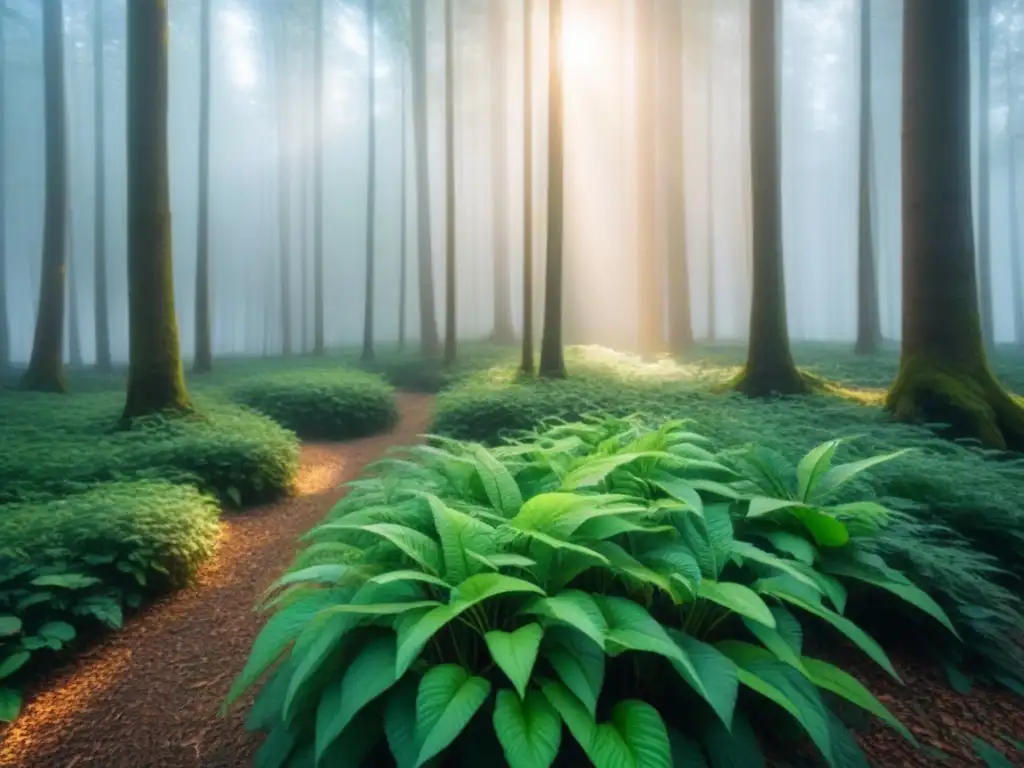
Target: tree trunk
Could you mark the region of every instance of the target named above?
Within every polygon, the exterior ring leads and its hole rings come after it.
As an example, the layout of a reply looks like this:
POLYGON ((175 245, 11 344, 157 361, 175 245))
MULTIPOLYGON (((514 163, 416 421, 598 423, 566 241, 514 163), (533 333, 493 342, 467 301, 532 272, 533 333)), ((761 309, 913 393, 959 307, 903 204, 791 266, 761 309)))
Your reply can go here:
POLYGON ((662 0, 659 10, 662 17, 658 27, 662 32, 658 47, 660 56, 659 69, 662 111, 660 118, 661 132, 659 146, 664 158, 665 174, 663 192, 666 202, 666 234, 668 281, 668 320, 669 346, 674 353, 691 348, 694 342, 692 324, 688 260, 686 236, 687 230, 684 175, 683 64, 683 6, 675 0, 662 0))
POLYGON ((127 395, 122 421, 160 411, 183 412, 192 410, 182 369, 174 298, 169 183, 167 121, 168 107, 168 30, 167 7, 165 0, 132 0, 127 9, 128 270, 130 350, 127 395))
POLYGON ((398 345, 400 350, 404 350, 406 342, 407 309, 408 255, 408 239, 407 226, 408 222, 407 189, 407 145, 408 141, 407 118, 407 62, 401 60, 401 84, 400 88, 401 112, 400 133, 401 137, 400 158, 401 167, 400 174, 400 262, 398 324, 398 345))
POLYGON ((751 156, 753 236, 754 245, 751 314, 747 363, 735 384, 736 390, 752 396, 799 394, 807 391, 808 385, 794 363, 790 349, 786 312, 780 184, 777 55, 777 9, 779 0, 759 0, 750 4, 750 40, 751 156))
POLYGON ((859 163, 858 284, 858 329, 855 352, 861 355, 870 355, 878 352, 882 339, 879 309, 879 297, 874 240, 874 227, 871 190, 871 172, 874 149, 873 132, 871 0, 861 0, 860 23, 861 27, 860 46, 859 163))
POLYGON ((95 0, 94 9, 93 49, 94 69, 94 162, 95 166, 94 181, 94 312, 96 355, 96 367, 101 371, 109 371, 111 367, 109 313, 107 292, 108 282, 106 263, 106 231, 105 118, 104 47, 103 32, 104 0, 95 0))
MULTIPOLYGON (((7 297, 6 254, 6 182, 0 181, 0 373, 10 366, 11 359, 10 344, 10 332, 7 297)), ((0 180, 6 179, 6 43, 6 32, 5 25, 7 10, 6 0, 0 0, 0 180)))
POLYGON ((653 356, 663 351, 663 279, 660 274, 656 234, 657 221, 656 202, 656 159, 657 143, 656 100, 657 60, 655 0, 639 0, 636 6, 636 78, 634 86, 636 90, 637 154, 637 285, 638 341, 639 352, 645 356, 653 356))
POLYGON ((321 356, 325 354, 324 319, 324 291, 323 286, 324 266, 323 219, 323 196, 324 188, 323 165, 323 125, 324 27, 325 23, 324 0, 317 0, 316 7, 317 12, 314 36, 314 71, 313 75, 314 91, 313 105, 314 109, 314 132, 312 157, 314 180, 313 242, 314 258, 313 282, 314 294, 314 355, 321 356))
POLYGON ((1002 389, 989 369, 981 328, 972 225, 970 149, 970 98, 968 5, 964 3, 935 3, 931 0, 904 0, 902 190, 903 238, 903 307, 901 369, 889 393, 886 405, 898 420, 945 423, 953 435, 975 437, 991 448, 1024 449, 1024 410, 1002 389))
POLYGON ((706 137, 707 141, 707 180, 706 200, 707 210, 707 240, 708 244, 707 259, 707 339, 712 342, 717 341, 716 291, 716 245, 714 191, 714 152, 715 146, 713 129, 715 104, 714 93, 715 50, 714 41, 714 4, 708 4, 706 53, 707 73, 706 87, 707 91, 706 137))
POLYGON ((444 12, 445 16, 445 110, 446 216, 446 295, 445 318, 444 359, 446 365, 454 364, 457 354, 457 300, 455 204, 456 200, 455 180, 454 107, 454 40, 452 0, 445 0, 444 12))
POLYGON ((508 224, 508 137, 507 80, 506 5, 497 1, 490 6, 491 40, 491 159, 492 170, 491 182, 493 210, 494 286, 494 312, 492 340, 500 344, 510 344, 514 342, 515 334, 513 325, 509 279, 508 224))
POLYGON ((562 0, 550 0, 548 38, 549 53, 548 166, 548 216, 545 301, 539 372, 543 378, 565 378, 566 374, 562 336, 563 250, 563 199, 564 116, 562 34, 562 0))
POLYGON ((304 80, 306 84, 301 91, 302 99, 298 109, 301 129, 302 151, 299 156, 300 192, 299 196, 300 244, 300 254, 301 304, 299 313, 301 325, 301 350, 303 354, 310 352, 310 304, 309 300, 310 276, 310 234, 309 197, 311 180, 310 167, 311 159, 310 104, 308 83, 312 80, 312 72, 307 70, 304 80))
POLYGON ((209 373, 212 369, 212 342, 209 261, 209 197, 210 175, 209 171, 211 88, 211 8, 213 0, 201 0, 200 43, 199 158, 198 222, 195 297, 195 330, 194 373, 209 373))
POLYGON ((1009 224, 1010 228, 1010 257, 1014 328, 1014 338, 1016 346, 1024 346, 1024 279, 1021 256, 1019 221, 1020 216, 1019 191, 1017 178, 1018 166, 1017 142, 1018 138, 1018 98, 1013 77, 1016 63, 1013 46, 1011 44, 1006 59, 1007 100, 1009 109, 1007 130, 1008 140, 1008 196, 1010 208, 1009 224))
MULTIPOLYGON (((277 128, 278 176, 279 252, 278 257, 282 347, 282 355, 292 355, 291 254, 291 179, 291 154, 292 138, 289 123, 290 106, 288 102, 289 84, 289 46, 287 20, 280 17, 279 44, 277 48, 277 128)), ((284 8, 279 8, 279 13, 284 13, 284 8)))
POLYGON ((534 367, 533 253, 534 243, 533 204, 533 18, 533 0, 523 0, 523 129, 524 143, 523 176, 523 236, 524 240, 523 263, 523 325, 522 350, 520 368, 524 374, 533 375, 534 367))
POLYGON ((81 340, 81 332, 78 297, 78 287, 74 259, 74 248, 72 235, 73 227, 73 216, 69 207, 66 231, 66 258, 68 265, 67 288, 68 299, 67 327, 69 350, 69 363, 72 368, 81 369, 84 364, 81 340))
POLYGON ((979 69, 978 213, 979 218, 978 233, 978 274, 980 290, 980 308, 983 340, 987 346, 994 343, 994 313, 991 256, 991 215, 990 208, 991 186, 990 174, 991 170, 991 117, 990 108, 991 86, 991 31, 992 25, 991 0, 979 0, 979 69))
POLYGON ((29 366, 22 380, 22 387, 27 390, 57 392, 66 392, 63 364, 63 342, 65 302, 67 215, 67 126, 63 40, 63 0, 53 0, 43 4, 43 63, 44 67, 46 184, 42 262, 37 317, 32 351, 29 366))
POLYGON ((364 318, 363 339, 361 361, 368 362, 374 360, 374 307, 375 265, 374 260, 375 240, 376 156, 376 123, 374 114, 376 102, 375 67, 375 37, 374 33, 375 13, 375 0, 366 0, 366 14, 368 49, 368 91, 367 160, 368 164, 367 185, 365 276, 364 318))
POLYGON ((439 343, 435 302, 433 252, 431 236, 428 125, 427 90, 427 47, 426 8, 424 3, 415 0, 411 2, 411 29, 413 116, 415 142, 418 270, 421 349, 424 356, 435 357, 439 350, 439 343))

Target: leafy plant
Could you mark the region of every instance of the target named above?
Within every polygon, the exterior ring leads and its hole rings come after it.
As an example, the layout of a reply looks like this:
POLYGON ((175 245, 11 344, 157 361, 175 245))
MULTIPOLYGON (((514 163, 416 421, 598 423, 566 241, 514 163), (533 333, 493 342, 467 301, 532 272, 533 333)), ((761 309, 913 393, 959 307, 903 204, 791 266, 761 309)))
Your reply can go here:
POLYGON ((764 761, 753 724, 780 713, 798 726, 831 765, 858 749, 827 702, 836 695, 881 718, 912 740, 910 734, 854 677, 825 661, 804 656, 801 617, 813 617, 836 629, 893 676, 897 674, 876 641, 844 615, 848 580, 890 591, 953 630, 943 610, 904 576, 860 546, 884 527, 888 513, 876 503, 825 505, 830 494, 872 463, 831 466, 835 446, 821 446, 797 465, 797 493, 743 470, 735 454, 716 455, 706 440, 675 420, 652 430, 626 418, 561 425, 494 449, 439 438, 377 464, 306 538, 312 543, 268 593, 265 609, 272 612, 227 700, 229 705, 273 668, 248 716, 248 727, 270 732, 256 764, 376 764, 390 755, 400 768, 440 764, 481 764, 488 756, 516 768, 583 759, 597 766, 667 766, 701 760, 748 765, 764 761))

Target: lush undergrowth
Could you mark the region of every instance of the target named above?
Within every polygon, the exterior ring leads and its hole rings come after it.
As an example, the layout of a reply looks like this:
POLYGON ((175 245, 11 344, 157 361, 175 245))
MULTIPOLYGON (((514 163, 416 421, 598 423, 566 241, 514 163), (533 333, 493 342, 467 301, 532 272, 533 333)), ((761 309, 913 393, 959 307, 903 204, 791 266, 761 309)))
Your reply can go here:
POLYGON ((840 699, 868 711, 913 741, 909 732, 850 674, 803 653, 804 624, 813 617, 860 648, 865 656, 897 676, 880 645, 844 614, 850 589, 893 596, 939 633, 953 634, 943 609, 879 555, 873 543, 898 515, 871 501, 835 502, 859 473, 901 456, 877 456, 863 462, 834 464, 838 442, 823 443, 791 466, 766 467, 755 449, 714 454, 708 441, 677 421, 649 429, 633 421, 609 420, 564 426, 494 450, 440 439, 379 464, 376 471, 351 484, 352 490, 311 533, 293 568, 267 592, 269 619, 228 699, 232 701, 273 669, 246 720, 250 728, 270 732, 255 764, 264 768, 288 765, 509 766, 516 768, 592 764, 598 767, 689 765, 764 765, 763 746, 793 754, 808 739, 831 766, 867 764, 833 704, 840 699))
MULTIPOLYGON (((873 545, 938 598, 986 662, 996 665, 987 671, 1024 693, 1019 680, 1024 673, 1024 616, 1019 598, 1019 580, 1024 574, 1024 513, 1020 501, 1024 492, 1024 458, 940 439, 927 428, 893 424, 878 406, 878 393, 855 388, 886 385, 899 362, 892 352, 870 360, 832 350, 797 347, 798 354, 817 363, 806 368, 852 389, 835 395, 761 401, 717 393, 714 386, 727 378, 742 359, 741 350, 726 348, 702 352, 700 359, 685 365, 667 362, 647 366, 627 357, 593 349, 574 349, 569 354, 570 378, 563 382, 521 381, 510 367, 479 373, 439 398, 435 431, 453 437, 491 443, 549 421, 574 421, 595 412, 623 415, 639 413, 650 419, 686 418, 718 448, 756 443, 765 448, 767 462, 792 464, 811 447, 835 437, 852 437, 845 449, 853 459, 908 448, 913 452, 851 484, 849 493, 872 499, 907 514, 889 526, 873 545)), ((1023 381, 1024 364, 1005 353, 996 358, 1004 382, 1023 381)), ((864 619, 880 629, 906 625, 891 621, 884 604, 875 604, 864 619)))

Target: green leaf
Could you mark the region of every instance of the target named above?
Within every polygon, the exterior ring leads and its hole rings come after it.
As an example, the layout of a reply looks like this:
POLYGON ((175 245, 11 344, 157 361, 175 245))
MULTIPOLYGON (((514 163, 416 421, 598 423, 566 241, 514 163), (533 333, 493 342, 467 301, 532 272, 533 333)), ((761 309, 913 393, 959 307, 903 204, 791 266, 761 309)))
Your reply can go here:
POLYGON ((807 453, 798 463, 797 470, 798 498, 806 501, 810 497, 821 478, 830 468, 832 459, 838 446, 842 444, 843 439, 836 439, 820 444, 807 453))
POLYGON ((718 582, 708 579, 703 579, 700 584, 698 590, 698 597, 715 603, 739 615, 760 623, 771 628, 775 628, 775 620, 769 608, 759 596, 752 590, 744 585, 728 582, 718 582))
POLYGON ((240 490, 234 486, 228 486, 225 490, 226 494, 236 507, 242 507, 242 498, 240 490))
POLYGON ((627 651, 639 651, 657 654, 687 667, 696 679, 696 672, 687 656, 656 619, 641 605, 631 600, 617 597, 601 597, 596 599, 604 615, 608 627, 605 634, 606 652, 613 657, 627 651))
POLYGON ((784 559, 751 544, 741 541, 734 541, 732 547, 733 554, 742 557, 783 572, 812 588, 821 591, 816 582, 791 560, 784 559))
POLYGON ((312 566, 296 571, 287 572, 265 590, 264 595, 269 595, 285 586, 296 584, 338 584, 350 569, 350 565, 333 563, 326 563, 312 566))
POLYGON ((389 635, 370 641, 352 661, 341 677, 327 685, 321 697, 316 716, 316 758, 319 762, 326 752, 364 707, 386 691, 396 682, 395 671, 395 636, 389 635))
POLYGON ((513 517, 523 505, 523 498, 518 486, 507 468, 485 448, 480 445, 472 445, 471 450, 473 457, 477 463, 477 471, 487 496, 492 506, 508 518, 513 517))
POLYGON ((714 647, 704 643, 682 632, 669 629, 668 633, 686 655, 692 664, 688 667, 673 662, 674 668, 684 677, 693 689, 707 701, 724 725, 729 726, 732 722, 738 694, 738 679, 736 666, 731 660, 714 647), (696 680, 690 677, 694 669, 696 680))
POLYGON ((679 463, 678 459, 671 454, 661 451, 635 451, 606 456, 588 457, 582 464, 571 471, 562 481, 562 489, 570 491, 599 484, 611 473, 617 469, 640 459, 660 459, 669 461, 673 463, 679 463))
POLYGON ((704 506, 702 498, 695 488, 688 482, 667 473, 660 473, 649 480, 653 485, 659 488, 670 497, 686 505, 687 509, 699 517, 704 517, 704 506))
POLYGON ((813 545, 802 536, 786 531, 757 531, 756 535, 767 539, 777 551, 788 554, 805 565, 812 565, 817 557, 817 553, 813 545))
POLYGON ((876 465, 893 460, 909 452, 911 449, 904 449, 891 453, 872 457, 862 460, 839 465, 831 468, 821 477, 814 491, 813 497, 820 500, 827 497, 858 474, 876 465))
POLYGON ((76 630, 72 625, 62 621, 54 621, 45 624, 39 628, 38 635, 50 641, 58 641, 61 643, 66 643, 72 641, 76 636, 76 630))
POLYGON ((606 657, 601 647, 588 637, 570 629, 556 628, 545 635, 551 642, 545 642, 544 657, 565 685, 579 700, 590 714, 592 719, 596 717, 597 705, 603 686, 606 668, 606 657))
POLYGON ((21 710, 22 701, 20 693, 13 689, 0 687, 0 722, 10 723, 16 720, 21 710))
POLYGON ((746 517, 749 519, 755 519, 766 516, 781 510, 792 510, 796 508, 807 508, 803 501, 787 499, 778 499, 761 496, 755 496, 750 499, 746 517))
POLYGON ((39 576, 33 579, 30 583, 35 586, 49 586, 70 589, 81 589, 101 583, 100 579, 75 573, 68 573, 64 574, 55 574, 39 576))
POLYGON ((776 629, 768 627, 760 623, 744 618, 743 622, 750 632, 773 654, 781 661, 789 664, 806 675, 799 653, 776 629))
POLYGON ((429 584, 447 590, 451 589, 452 586, 439 577, 419 571, 411 570, 397 570, 388 572, 372 577, 370 581, 377 584, 386 584, 401 581, 408 581, 429 584))
POLYGON ((441 542, 441 549, 444 562, 445 578, 448 582, 455 584, 465 581, 475 572, 474 561, 467 554, 467 550, 472 550, 487 556, 494 551, 493 535, 494 529, 485 523, 448 506, 438 498, 430 494, 423 494, 430 506, 433 516, 434 524, 441 542))
POLYGON ((539 624, 533 623, 525 626, 511 633, 498 630, 493 630, 485 634, 485 640, 493 660, 511 681, 521 698, 525 698, 527 685, 533 672, 544 630, 539 624))
POLYGON ((16 616, 10 615, 0 615, 0 637, 11 636, 20 633, 22 629, 22 620, 16 616))
POLYGON ((987 768, 1011 768, 1014 764, 998 749, 979 737, 973 737, 972 744, 975 753, 985 764, 987 768))
POLYGON ((427 572, 439 576, 443 566, 441 549, 437 543, 427 535, 409 527, 390 523, 379 523, 364 525, 355 525, 340 523, 321 526, 320 530, 349 530, 369 533, 387 540, 427 572))
POLYGON ((701 723, 702 739, 712 768, 763 768, 766 764, 756 735, 749 721, 741 712, 736 712, 730 732, 718 719, 708 717, 701 723))
POLYGON ((561 718, 545 697, 538 690, 530 690, 522 700, 512 690, 504 689, 498 692, 493 717, 494 728, 509 768, 547 768, 553 764, 558 754, 561 742, 562 728, 561 718))
POLYGON ((384 713, 384 726, 386 738, 392 754, 396 762, 396 768, 412 768, 416 761, 418 750, 416 739, 416 709, 417 687, 414 677, 407 676, 388 693, 384 713))
POLYGON ((495 553, 485 556, 471 550, 467 550, 467 556, 493 570, 498 570, 504 567, 511 567, 528 569, 537 566, 536 561, 524 556, 512 553, 495 553))
POLYGON ((806 507, 792 509, 792 513, 799 519, 811 534, 817 545, 827 547, 841 547, 847 544, 850 539, 849 532, 845 524, 831 516, 815 508, 806 507))
POLYGON ((0 658, 0 680, 11 676, 23 666, 30 659, 31 655, 28 651, 17 651, 6 657, 0 658))
POLYGON ((473 676, 460 665, 446 664, 431 668, 421 680, 416 698, 416 733, 420 748, 414 768, 418 768, 450 745, 466 727, 490 694, 491 684, 484 678, 473 676))
POLYGON ((592 639, 603 651, 605 642, 605 635, 607 624, 600 607, 591 594, 578 590, 565 590, 555 595, 532 601, 522 611, 523 613, 541 615, 572 627, 592 639))

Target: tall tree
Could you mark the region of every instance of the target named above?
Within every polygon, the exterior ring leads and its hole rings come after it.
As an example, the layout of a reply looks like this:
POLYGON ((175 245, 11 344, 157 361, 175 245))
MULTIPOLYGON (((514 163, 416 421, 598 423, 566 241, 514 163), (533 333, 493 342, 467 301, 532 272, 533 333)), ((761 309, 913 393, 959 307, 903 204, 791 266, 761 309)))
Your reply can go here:
POLYGON ((992 23, 991 0, 979 0, 978 11, 979 36, 978 151, 978 274, 980 290, 980 306, 983 340, 990 346, 994 340, 994 315, 991 256, 991 211, 990 207, 991 187, 991 115, 990 110, 991 88, 991 37, 992 23))
POLYGON ((713 0, 707 6, 706 73, 706 99, 707 103, 706 122, 706 165, 707 171, 706 184, 707 240, 707 339, 713 342, 717 340, 717 311, 716 244, 714 191, 714 152, 715 148, 714 123, 715 104, 714 91, 715 59, 715 5, 713 0))
POLYGON ((126 402, 122 422, 157 411, 186 412, 192 408, 185 384, 179 346, 178 326, 175 312, 170 211, 167 117, 168 113, 168 24, 166 0, 132 0, 127 7, 128 273, 130 352, 126 402))
POLYGON ((398 348, 404 350, 406 341, 407 321, 408 246, 408 195, 407 182, 408 170, 407 149, 408 141, 407 118, 407 73, 408 63, 403 59, 400 64, 401 68, 400 92, 401 104, 400 133, 401 138, 400 157, 400 267, 398 313, 398 348))
POLYGON ((491 45, 491 93, 492 107, 490 112, 491 128, 492 201, 493 205, 494 290, 492 339, 499 344, 513 343, 515 335, 513 327, 509 278, 507 178, 508 174, 507 101, 507 80, 506 3, 490 3, 489 10, 491 45))
POLYGON ((209 244, 209 194, 210 178, 209 165, 210 143, 211 79, 211 26, 212 0, 201 0, 200 27, 200 93, 199 116, 198 221, 195 296, 195 343, 194 372, 205 373, 212 371, 212 340, 210 294, 209 244))
POLYGON ((1008 155, 1008 196, 1010 207, 1009 225, 1010 229, 1010 261, 1011 269, 1014 333, 1014 339, 1017 346, 1024 346, 1024 269, 1022 263, 1019 222, 1020 218, 1020 196, 1017 176, 1019 159, 1018 150, 1018 142, 1021 136, 1018 132, 1019 118, 1018 94, 1014 78, 1016 59, 1014 44, 1008 41, 1006 60, 1006 75, 1008 111, 1007 126, 1008 155))
POLYGON ((314 289, 314 355, 325 355, 324 321, 324 297, 323 282, 324 272, 323 205, 324 182, 323 169, 323 88, 324 66, 324 0, 316 0, 316 19, 314 35, 313 110, 314 133, 312 159, 314 179, 313 241, 314 261, 313 285, 314 289))
POLYGON ((457 293, 455 207, 456 197, 455 182, 454 101, 454 66, 453 13, 452 0, 445 0, 444 10, 445 96, 445 142, 446 202, 445 206, 446 222, 445 231, 446 253, 446 294, 445 317, 444 360, 447 365, 454 364, 457 353, 457 293))
POLYGON ((563 15, 562 0, 550 0, 548 26, 549 67, 548 112, 548 207, 546 276, 543 325, 539 374, 546 378, 564 378, 566 374, 562 329, 563 301, 563 240, 564 224, 563 211, 564 189, 564 113, 562 37, 563 33, 563 15))
POLYGON ((522 351, 520 367, 524 374, 532 375, 534 371, 533 249, 534 245, 533 210, 533 10, 533 0, 523 0, 523 129, 524 143, 523 166, 523 296, 523 326, 522 351))
POLYGON ((104 40, 103 36, 104 0, 95 0, 93 12, 94 119, 94 314, 96 357, 96 367, 102 371, 109 371, 111 367, 109 313, 107 292, 108 282, 106 262, 106 186, 105 125, 104 40))
POLYGON ((78 299, 78 287, 76 276, 74 253, 74 245, 72 236, 73 226, 73 213, 69 207, 66 231, 67 289, 68 298, 67 311, 67 326, 69 355, 68 359, 70 364, 74 368, 81 368, 84 364, 81 340, 81 330, 78 299))
POLYGON ((660 279, 656 234, 656 147, 657 143, 656 100, 657 60, 655 0, 640 0, 636 4, 636 66, 635 77, 637 136, 637 270, 638 347, 642 355, 653 355, 663 351, 663 310, 662 293, 664 280, 660 279))
POLYGON ((661 0, 658 10, 661 18, 658 28, 661 32, 658 44, 659 57, 658 78, 662 111, 659 120, 661 128, 658 148, 664 158, 665 173, 662 192, 668 214, 665 218, 668 286, 668 332, 670 349, 676 352, 690 348, 694 342, 692 324, 688 259, 686 239, 687 227, 684 178, 683 65, 683 6, 675 0, 661 0))
POLYGON ((282 2, 278 8, 280 16, 278 26, 278 44, 276 54, 277 98, 277 159, 278 225, 279 244, 278 265, 282 353, 289 356, 292 352, 291 260, 291 187, 292 175, 291 150, 293 139, 289 118, 291 111, 288 96, 290 88, 289 41, 285 6, 282 2))
POLYGON ((376 105, 375 60, 375 0, 366 0, 366 16, 368 48, 367 67, 368 119, 367 134, 367 160, 368 164, 367 179, 366 236, 363 342, 361 356, 362 361, 371 361, 375 358, 374 347, 374 296, 375 278, 374 269, 376 193, 376 123, 374 114, 376 105))
POLYGON ((858 277, 857 281, 858 299, 858 326, 855 353, 865 355, 873 354, 878 351, 882 340, 875 250, 871 174, 874 157, 872 89, 872 63, 871 0, 861 0, 860 15, 860 74, 859 131, 858 262, 858 277))
POLYGON ((903 137, 902 141, 903 289, 902 345, 900 371, 888 395, 887 408, 900 420, 950 424, 954 433, 975 437, 990 447, 1024 450, 1024 410, 998 383, 989 367, 981 329, 973 237, 970 158, 970 94, 968 4, 905 0, 903 36, 903 137))
POLYGON ((6 26, 7 4, 6 0, 0 0, 0 372, 10 365, 11 358, 10 343, 10 332, 7 299, 6 257, 6 102, 6 26))
POLYGON ((410 14, 412 33, 411 43, 413 111, 415 144, 417 219, 417 241, 419 284, 420 332, 422 353, 428 357, 435 357, 439 350, 434 283, 433 252, 431 235, 427 87, 427 48, 426 3, 411 0, 410 14))
POLYGON ((66 392, 63 364, 63 344, 67 255, 66 248, 67 226, 67 125, 63 39, 63 0, 52 0, 42 5, 45 114, 45 147, 46 181, 42 262, 37 315, 33 345, 29 366, 22 379, 22 387, 29 390, 59 392, 66 392))
POLYGON ((747 363, 735 383, 736 390, 752 396, 769 396, 773 394, 797 394, 807 391, 807 382, 795 366, 790 349, 786 311, 781 207, 777 56, 777 13, 779 0, 759 0, 750 3, 750 110, 753 244, 752 300, 747 363))

